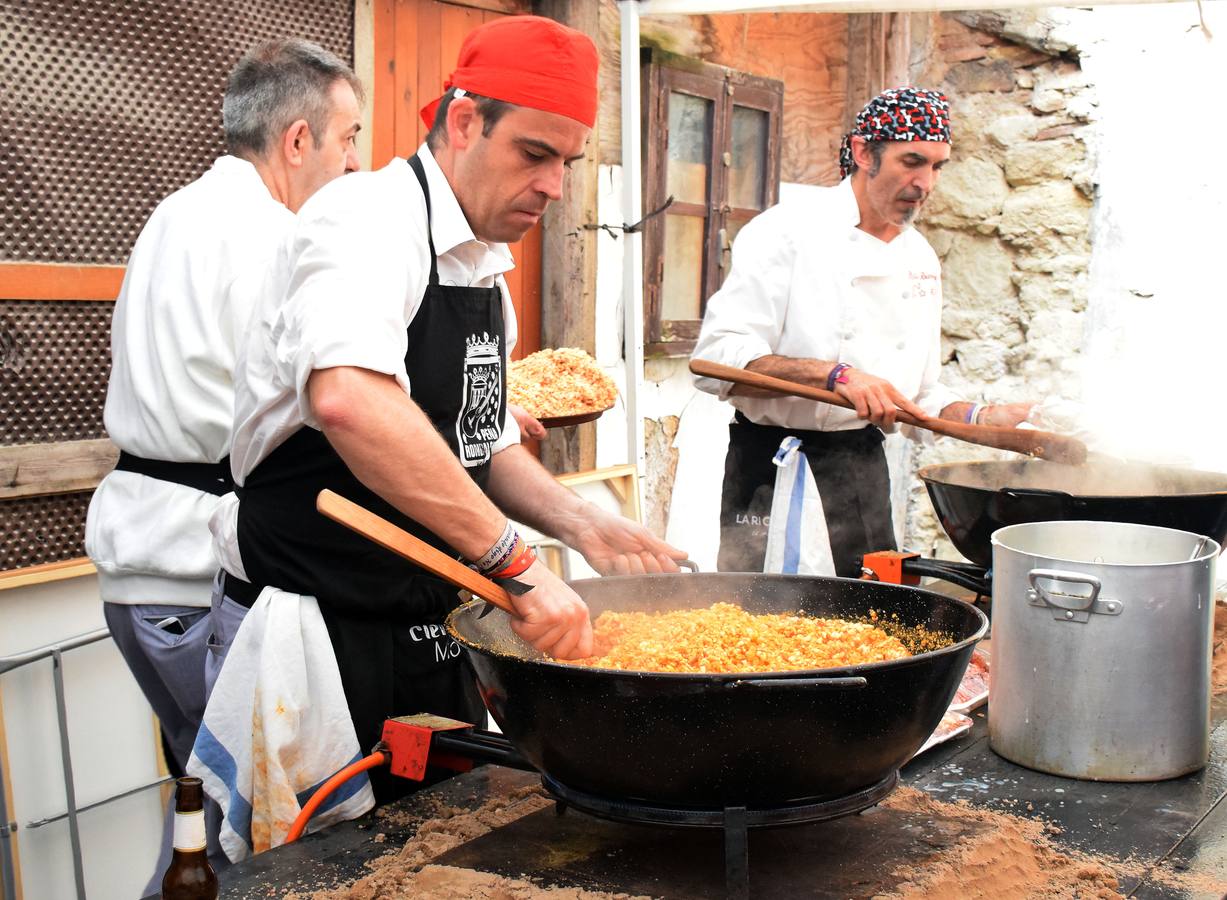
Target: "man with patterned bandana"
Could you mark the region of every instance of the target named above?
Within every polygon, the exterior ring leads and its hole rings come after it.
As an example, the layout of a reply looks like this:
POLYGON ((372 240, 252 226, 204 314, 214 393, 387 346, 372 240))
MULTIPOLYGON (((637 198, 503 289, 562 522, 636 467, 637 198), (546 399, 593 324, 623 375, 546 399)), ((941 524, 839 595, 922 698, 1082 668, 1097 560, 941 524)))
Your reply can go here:
POLYGON ((767 548, 777 467, 772 463, 786 438, 797 438, 822 504, 819 526, 803 537, 812 543, 808 573, 858 577, 863 553, 895 548, 883 431, 893 431, 897 412, 1011 427, 1027 417, 1029 403, 983 406, 962 401, 940 383, 941 274, 937 255, 912 225, 951 154, 949 103, 939 92, 912 88, 886 90, 863 108, 841 145, 839 186, 812 189, 759 215, 739 232, 727 281, 708 303, 694 357, 835 391, 856 405, 853 411, 700 377, 698 387, 730 401, 737 411, 731 426, 722 500, 719 568, 724 571, 762 571, 767 548))

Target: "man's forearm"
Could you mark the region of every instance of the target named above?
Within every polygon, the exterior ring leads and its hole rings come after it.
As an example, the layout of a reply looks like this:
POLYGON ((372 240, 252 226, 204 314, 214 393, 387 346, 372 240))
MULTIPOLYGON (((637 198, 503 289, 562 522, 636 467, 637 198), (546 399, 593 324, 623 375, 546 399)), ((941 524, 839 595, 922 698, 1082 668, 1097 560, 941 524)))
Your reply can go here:
POLYGON ((427 417, 392 377, 360 368, 342 367, 315 371, 309 382, 311 405, 327 439, 356 477, 367 487, 450 544, 467 559, 478 559, 500 538, 507 519, 472 480, 427 417))
POLYGON ((574 535, 584 520, 583 510, 587 503, 575 493, 562 485, 521 445, 513 445, 494 455, 488 489, 491 499, 513 519, 572 546, 574 535))
MULTIPOLYGON (((797 358, 775 355, 769 355, 753 360, 744 367, 749 371, 816 387, 825 388, 827 378, 836 363, 817 359, 797 358)), ((769 397, 779 396, 776 392, 736 384, 729 393, 736 396, 769 397)))

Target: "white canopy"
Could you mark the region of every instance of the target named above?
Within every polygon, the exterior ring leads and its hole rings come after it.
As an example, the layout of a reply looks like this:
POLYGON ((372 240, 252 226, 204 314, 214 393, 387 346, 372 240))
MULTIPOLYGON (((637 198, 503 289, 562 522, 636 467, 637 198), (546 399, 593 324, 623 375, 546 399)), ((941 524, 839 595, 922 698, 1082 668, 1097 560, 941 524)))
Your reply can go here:
POLYGON ((820 3, 809 0, 637 0, 623 0, 623 4, 635 7, 640 16, 657 15, 794 12, 833 13, 866 13, 909 12, 1069 7, 1160 2, 1181 2, 1181 0, 1094 0, 1093 4, 1082 0, 982 0, 826 0, 820 3))

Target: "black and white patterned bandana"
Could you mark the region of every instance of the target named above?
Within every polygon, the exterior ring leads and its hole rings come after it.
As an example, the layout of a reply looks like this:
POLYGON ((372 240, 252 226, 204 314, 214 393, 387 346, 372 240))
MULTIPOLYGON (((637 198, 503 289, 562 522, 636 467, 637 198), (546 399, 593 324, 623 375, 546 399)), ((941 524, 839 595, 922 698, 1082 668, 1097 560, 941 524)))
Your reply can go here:
POLYGON ((839 159, 841 180, 851 172, 853 163, 850 139, 856 135, 869 141, 928 141, 951 143, 949 101, 940 92, 908 87, 887 90, 873 99, 858 113, 853 130, 843 137, 839 159))

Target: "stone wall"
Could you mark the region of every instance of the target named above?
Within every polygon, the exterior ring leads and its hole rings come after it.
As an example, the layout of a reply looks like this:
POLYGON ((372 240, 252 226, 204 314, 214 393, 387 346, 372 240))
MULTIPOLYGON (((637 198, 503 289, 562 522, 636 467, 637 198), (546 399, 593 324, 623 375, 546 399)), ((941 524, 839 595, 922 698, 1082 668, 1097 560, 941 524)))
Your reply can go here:
MULTIPOLYGON (((943 261, 943 380, 968 399, 988 403, 1023 400, 1043 402, 1051 414, 1056 399, 1076 399, 1080 381, 1078 368, 1087 308, 1087 275, 1091 252, 1089 226, 1094 193, 1091 140, 1094 96, 1082 72, 1075 49, 1053 38, 1053 31, 1036 10, 1004 14, 945 14, 913 18, 913 83, 943 89, 952 102, 954 151, 918 225, 943 261)), ((937 523, 922 484, 917 479, 910 489, 905 545, 928 556, 958 557, 937 523)), ((992 458, 995 452, 945 439, 934 446, 914 447, 911 462, 914 467, 951 460, 992 458)))

